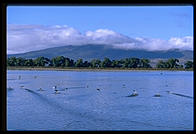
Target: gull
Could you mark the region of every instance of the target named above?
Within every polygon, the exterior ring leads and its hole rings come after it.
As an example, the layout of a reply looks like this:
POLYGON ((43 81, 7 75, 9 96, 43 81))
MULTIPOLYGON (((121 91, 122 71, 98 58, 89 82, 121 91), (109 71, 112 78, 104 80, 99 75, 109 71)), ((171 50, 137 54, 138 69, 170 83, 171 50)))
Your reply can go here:
POLYGON ((137 90, 133 90, 132 96, 133 95, 137 95, 139 94, 135 91, 137 90))
POLYGON ((125 96, 127 97, 131 97, 138 96, 138 92, 137 94, 136 90, 133 90, 133 93, 131 95, 125 96))
POLYGON ((56 89, 57 87, 58 86, 53 86, 53 89, 56 89))

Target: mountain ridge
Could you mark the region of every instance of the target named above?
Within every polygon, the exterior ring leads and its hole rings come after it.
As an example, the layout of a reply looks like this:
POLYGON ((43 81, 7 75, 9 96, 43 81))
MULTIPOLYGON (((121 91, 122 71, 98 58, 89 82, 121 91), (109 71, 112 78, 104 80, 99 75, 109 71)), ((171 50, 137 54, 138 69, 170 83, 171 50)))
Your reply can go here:
POLYGON ((86 45, 76 46, 72 45, 57 47, 49 48, 40 50, 17 54, 8 54, 8 57, 13 57, 13 56, 17 57, 30 58, 36 58, 42 56, 49 58, 52 58, 58 56, 64 56, 75 60, 81 58, 85 60, 100 59, 102 60, 105 56, 111 59, 118 59, 134 57, 138 58, 159 59, 177 58, 188 59, 193 59, 193 51, 189 50, 178 50, 178 49, 163 51, 151 51, 135 49, 127 49, 129 50, 114 48, 108 45, 104 45, 88 44, 86 45))

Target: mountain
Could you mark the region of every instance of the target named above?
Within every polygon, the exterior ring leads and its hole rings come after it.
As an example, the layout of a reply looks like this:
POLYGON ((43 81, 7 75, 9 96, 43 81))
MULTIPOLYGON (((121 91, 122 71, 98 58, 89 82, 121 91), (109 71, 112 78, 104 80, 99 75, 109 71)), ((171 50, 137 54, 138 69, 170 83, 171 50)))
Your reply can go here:
POLYGON ((89 45, 73 46, 73 45, 58 47, 51 48, 35 51, 28 52, 19 54, 9 54, 8 57, 12 57, 13 56, 17 57, 30 58, 35 58, 40 56, 44 56, 45 57, 50 58, 58 56, 63 56, 68 57, 75 60, 81 58, 85 60, 91 60, 95 58, 97 59, 101 59, 101 60, 105 57, 107 57, 111 59, 118 59, 134 57, 140 58, 157 59, 179 58, 182 59, 188 59, 192 60, 193 58, 193 51, 189 50, 185 50, 185 51, 174 49, 176 50, 160 51, 156 51, 136 50, 128 50, 113 48, 111 46, 107 45, 93 45, 87 44, 89 45))

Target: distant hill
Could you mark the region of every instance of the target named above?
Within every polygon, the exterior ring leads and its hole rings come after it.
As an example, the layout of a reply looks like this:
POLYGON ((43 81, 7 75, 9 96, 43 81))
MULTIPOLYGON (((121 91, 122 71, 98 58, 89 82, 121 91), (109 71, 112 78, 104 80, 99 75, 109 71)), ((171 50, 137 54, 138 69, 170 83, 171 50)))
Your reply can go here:
POLYGON ((182 59, 193 59, 193 51, 188 50, 184 51, 176 50, 178 49, 173 50, 163 51, 156 51, 136 50, 129 50, 119 49, 113 48, 107 45, 93 45, 87 44, 89 45, 75 46, 71 46, 73 45, 58 47, 50 48, 41 50, 18 54, 12 54, 8 55, 8 57, 12 57, 13 56, 17 57, 30 58, 36 58, 40 56, 44 56, 45 57, 50 58, 58 56, 63 56, 68 57, 75 60, 79 58, 81 58, 85 60, 91 60, 95 58, 97 59, 101 59, 101 60, 105 57, 107 57, 111 59, 118 59, 134 57, 140 58, 157 59, 179 58, 182 59))

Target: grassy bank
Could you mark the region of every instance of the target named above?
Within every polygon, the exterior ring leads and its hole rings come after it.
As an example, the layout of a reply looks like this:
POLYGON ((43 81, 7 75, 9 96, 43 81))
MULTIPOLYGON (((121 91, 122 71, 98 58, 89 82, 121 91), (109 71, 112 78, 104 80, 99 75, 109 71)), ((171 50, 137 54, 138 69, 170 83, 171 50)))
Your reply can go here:
POLYGON ((98 68, 100 69, 94 68, 81 68, 65 67, 9 67, 11 66, 7 67, 7 70, 37 70, 42 71, 46 70, 55 71, 193 71, 193 69, 182 69, 184 68, 178 69, 168 69, 152 68, 98 68))

